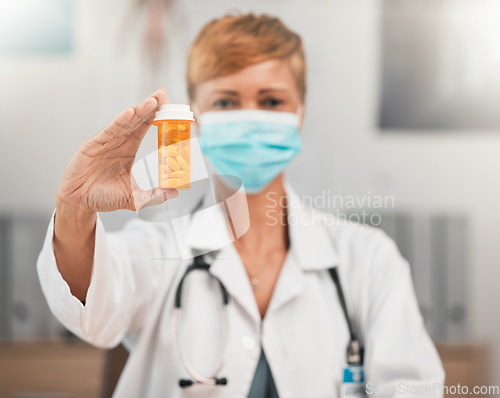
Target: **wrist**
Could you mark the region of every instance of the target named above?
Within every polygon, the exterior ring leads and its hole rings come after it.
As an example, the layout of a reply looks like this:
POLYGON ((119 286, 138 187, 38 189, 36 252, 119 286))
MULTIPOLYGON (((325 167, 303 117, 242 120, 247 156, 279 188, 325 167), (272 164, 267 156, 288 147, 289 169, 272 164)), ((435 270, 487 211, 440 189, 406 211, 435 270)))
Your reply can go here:
POLYGON ((80 231, 87 231, 91 230, 95 227, 97 216, 97 212, 88 209, 84 209, 68 205, 62 202, 58 201, 55 214, 55 223, 59 228, 63 227, 66 229, 70 229, 80 231))

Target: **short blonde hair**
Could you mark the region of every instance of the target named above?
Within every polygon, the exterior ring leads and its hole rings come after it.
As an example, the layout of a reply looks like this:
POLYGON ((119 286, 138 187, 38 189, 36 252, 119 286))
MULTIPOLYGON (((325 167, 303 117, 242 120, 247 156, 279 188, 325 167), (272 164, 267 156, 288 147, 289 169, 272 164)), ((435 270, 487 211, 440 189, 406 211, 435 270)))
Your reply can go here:
POLYGON ((234 73, 248 66, 273 59, 289 60, 301 99, 305 98, 306 80, 306 65, 302 41, 299 35, 287 28, 280 19, 266 15, 257 16, 251 13, 239 16, 228 15, 211 21, 204 26, 195 39, 189 52, 187 68, 187 81, 189 98, 194 101, 196 86, 208 80, 234 73))

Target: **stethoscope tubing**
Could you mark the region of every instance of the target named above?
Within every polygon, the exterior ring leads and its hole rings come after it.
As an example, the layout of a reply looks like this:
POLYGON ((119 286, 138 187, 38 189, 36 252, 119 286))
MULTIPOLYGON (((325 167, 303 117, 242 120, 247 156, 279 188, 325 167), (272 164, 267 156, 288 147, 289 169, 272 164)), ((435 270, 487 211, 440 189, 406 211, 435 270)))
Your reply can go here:
POLYGON ((223 322, 224 326, 223 330, 224 348, 219 365, 212 376, 204 377, 194 370, 190 363, 184 348, 182 336, 182 324, 181 326, 182 310, 180 307, 175 309, 174 317, 175 319, 176 339, 179 353, 183 364, 186 370, 194 381, 197 383, 215 385, 216 384, 217 375, 226 363, 229 353, 230 342, 229 335, 230 329, 228 304, 225 304, 223 308, 223 322))
POLYGON ((193 380, 185 379, 181 379, 178 384, 182 387, 188 387, 194 384, 221 385, 227 384, 227 379, 222 377, 217 377, 217 375, 226 363, 229 354, 230 340, 229 303, 229 295, 227 290, 221 281, 214 275, 209 272, 210 265, 206 263, 202 255, 198 255, 194 259, 192 264, 186 270, 177 288, 175 300, 174 317, 176 341, 181 361, 184 367, 193 380), (184 282, 190 272, 196 270, 203 270, 209 273, 212 278, 216 279, 220 287, 223 301, 223 336, 224 346, 219 364, 212 377, 205 377, 196 372, 190 363, 185 350, 182 335, 182 292, 184 282))

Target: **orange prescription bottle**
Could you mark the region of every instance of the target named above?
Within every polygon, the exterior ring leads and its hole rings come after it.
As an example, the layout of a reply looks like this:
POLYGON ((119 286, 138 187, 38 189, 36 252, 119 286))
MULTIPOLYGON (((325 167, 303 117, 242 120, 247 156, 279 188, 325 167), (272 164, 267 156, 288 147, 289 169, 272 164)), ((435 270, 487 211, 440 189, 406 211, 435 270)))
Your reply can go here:
POLYGON ((191 184, 191 125, 194 120, 193 114, 190 109, 189 105, 177 104, 165 104, 160 107, 152 124, 158 127, 158 162, 159 188, 166 188, 186 189, 190 188, 191 184))

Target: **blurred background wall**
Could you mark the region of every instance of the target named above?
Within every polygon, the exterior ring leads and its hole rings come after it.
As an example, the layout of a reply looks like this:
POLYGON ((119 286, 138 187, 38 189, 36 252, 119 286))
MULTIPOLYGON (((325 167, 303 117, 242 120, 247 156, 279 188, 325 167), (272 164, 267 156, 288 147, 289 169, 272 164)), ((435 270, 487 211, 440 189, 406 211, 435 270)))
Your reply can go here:
MULTIPOLYGON (((493 129, 427 130, 421 129, 380 131, 379 120, 383 58, 382 2, 362 0, 254 0, 170 1, 164 20, 164 49, 155 69, 144 43, 148 25, 148 8, 137 8, 133 0, 74 0, 70 23, 73 37, 71 50, 60 54, 0 54, 0 212, 4 220, 3 250, 21 264, 0 273, 4 314, 17 314, 17 319, 28 319, 29 303, 18 306, 32 290, 37 300, 42 300, 34 285, 35 263, 24 259, 33 257, 41 246, 44 229, 54 208, 56 188, 66 163, 80 142, 93 135, 124 107, 136 103, 159 87, 166 87, 171 103, 187 102, 184 78, 187 49, 199 28, 210 19, 228 12, 252 11, 275 14, 303 36, 308 63, 307 114, 303 131, 304 151, 289 169, 289 179, 301 195, 320 195, 326 190, 335 195, 386 195, 394 197, 394 209, 387 209, 386 226, 400 222, 413 240, 405 243, 410 259, 427 265, 425 276, 414 270, 422 305, 432 310, 434 296, 447 287, 459 286, 458 298, 465 316, 459 316, 460 333, 435 329, 435 340, 485 343, 491 355, 491 383, 500 384, 500 260, 500 185, 500 131, 493 129), (456 242, 448 248, 445 278, 422 260, 422 248, 432 246, 432 226, 435 219, 446 220, 438 224, 456 242), (28 218, 40 227, 22 230, 22 222, 28 218), (13 222, 19 232, 9 232, 13 222), (422 242, 415 247, 413 239, 422 242)), ((59 327, 47 317, 40 329, 4 324, 4 338, 13 339, 45 337, 59 327)), ((153 130, 144 140, 139 155, 155 149, 156 139, 153 130)), ((128 214, 105 216, 111 230, 119 226, 128 214)), ((0 0, 0 7, 7 7, 9 2, 0 0)))

